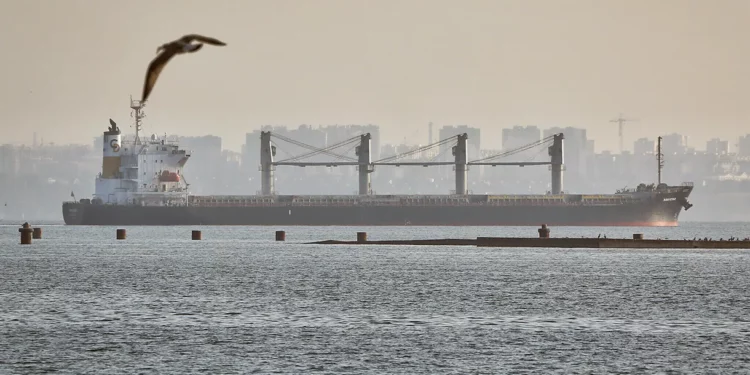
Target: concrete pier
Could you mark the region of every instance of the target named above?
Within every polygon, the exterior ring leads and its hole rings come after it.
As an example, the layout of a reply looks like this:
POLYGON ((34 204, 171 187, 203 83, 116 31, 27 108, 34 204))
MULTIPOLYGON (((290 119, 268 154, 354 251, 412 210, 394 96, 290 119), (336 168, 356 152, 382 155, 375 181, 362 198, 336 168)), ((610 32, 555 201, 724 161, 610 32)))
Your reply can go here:
POLYGON ((346 245, 409 245, 432 246, 468 246, 506 248, 563 248, 567 249, 584 248, 641 249, 750 249, 750 240, 736 241, 673 240, 619 239, 591 238, 545 238, 479 237, 475 239, 434 239, 412 240, 352 241, 342 241, 332 240, 313 242, 309 244, 346 245))
POLYGON ((310 244, 337 245, 357 245, 355 244, 364 245, 419 245, 424 246, 428 245, 433 246, 445 245, 450 246, 476 246, 476 239, 425 239, 423 240, 380 240, 359 242, 357 241, 349 241, 329 240, 307 243, 310 244))
POLYGON ((750 249, 750 241, 702 241, 694 240, 624 239, 590 238, 514 238, 492 237, 478 237, 476 245, 480 247, 496 247, 500 248, 515 247, 560 248, 609 248, 632 249, 750 249))

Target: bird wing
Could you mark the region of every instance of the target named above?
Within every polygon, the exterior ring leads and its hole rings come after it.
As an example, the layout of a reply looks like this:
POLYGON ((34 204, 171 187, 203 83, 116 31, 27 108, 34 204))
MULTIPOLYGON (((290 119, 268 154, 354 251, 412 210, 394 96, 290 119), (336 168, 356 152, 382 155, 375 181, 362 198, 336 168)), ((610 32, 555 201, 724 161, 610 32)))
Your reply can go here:
POLYGON ((186 45, 190 47, 184 50, 189 53, 193 53, 196 52, 202 48, 203 44, 201 43, 199 44, 190 45, 192 44, 186 45))
POLYGON ((154 59, 152 61, 149 65, 147 71, 143 88, 143 92, 141 100, 145 102, 146 101, 156 82, 158 77, 165 66, 170 59, 174 56, 176 52, 170 49, 165 51, 154 59))
POLYGON ((110 125, 114 126, 112 127, 116 126, 116 124, 110 117, 109 121, 110 125))
POLYGON ((189 34, 184 36, 180 39, 188 43, 191 42, 195 40, 208 44, 219 46, 224 46, 227 44, 217 39, 196 34, 189 34))

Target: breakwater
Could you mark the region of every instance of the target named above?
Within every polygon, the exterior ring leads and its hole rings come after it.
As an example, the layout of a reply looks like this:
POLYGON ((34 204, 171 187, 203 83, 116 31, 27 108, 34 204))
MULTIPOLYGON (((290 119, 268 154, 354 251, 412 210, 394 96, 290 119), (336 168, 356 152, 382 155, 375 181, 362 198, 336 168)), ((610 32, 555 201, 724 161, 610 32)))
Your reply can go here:
POLYGON ((349 241, 331 240, 311 242, 310 244, 333 245, 406 245, 429 246, 469 246, 507 248, 601 248, 636 249, 750 249, 750 238, 739 239, 735 238, 714 240, 709 238, 676 240, 662 239, 644 239, 643 234, 633 234, 632 239, 624 238, 567 238, 556 238, 550 237, 550 229, 544 224, 538 231, 539 237, 528 238, 520 237, 478 237, 474 239, 430 239, 408 240, 368 240, 365 232, 358 232, 356 241, 349 241))
POLYGON ((664 249, 750 249, 750 241, 706 240, 665 240, 655 239, 651 240, 584 238, 525 238, 503 237, 479 237, 475 239, 440 239, 406 240, 352 241, 329 240, 313 242, 309 244, 338 245, 405 245, 462 246, 492 247, 505 248, 532 247, 539 248, 601 248, 664 249))

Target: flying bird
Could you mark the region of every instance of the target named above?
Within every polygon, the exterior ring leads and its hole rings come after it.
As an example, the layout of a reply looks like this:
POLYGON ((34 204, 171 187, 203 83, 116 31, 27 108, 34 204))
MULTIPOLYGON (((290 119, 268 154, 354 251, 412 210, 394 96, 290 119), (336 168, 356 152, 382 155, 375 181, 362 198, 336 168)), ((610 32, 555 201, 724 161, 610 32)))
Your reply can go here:
POLYGON ((201 49, 204 43, 217 46, 225 46, 225 43, 217 39, 195 34, 188 34, 176 40, 162 45, 157 48, 157 52, 158 56, 152 60, 148 67, 144 84, 141 101, 145 102, 153 88, 160 73, 171 58, 176 54, 193 53, 201 49), (203 42, 193 44, 193 41, 203 42))

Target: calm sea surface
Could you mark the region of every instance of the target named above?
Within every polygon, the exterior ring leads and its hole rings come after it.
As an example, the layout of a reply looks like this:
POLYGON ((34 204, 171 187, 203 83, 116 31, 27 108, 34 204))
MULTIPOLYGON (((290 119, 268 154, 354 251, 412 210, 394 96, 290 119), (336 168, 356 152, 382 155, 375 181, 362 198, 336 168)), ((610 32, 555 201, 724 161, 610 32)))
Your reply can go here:
MULTIPOLYGON (((354 239, 363 228, 321 227, 128 227, 126 241, 115 241, 115 227, 43 226, 44 238, 28 246, 19 246, 18 225, 0 226, 0 373, 408 373, 748 373, 750 362, 750 250, 642 250, 492 249, 469 247, 323 246, 302 244, 305 240, 354 239), (287 243, 273 242, 276 229, 287 230, 287 243), (202 229, 203 241, 190 241, 191 229, 202 229)), ((635 231, 649 238, 750 237, 750 223, 685 223, 677 228, 551 228, 553 236, 586 236, 631 237, 635 231)), ((536 236, 536 228, 367 227, 369 239, 468 238, 479 236, 536 236)))

